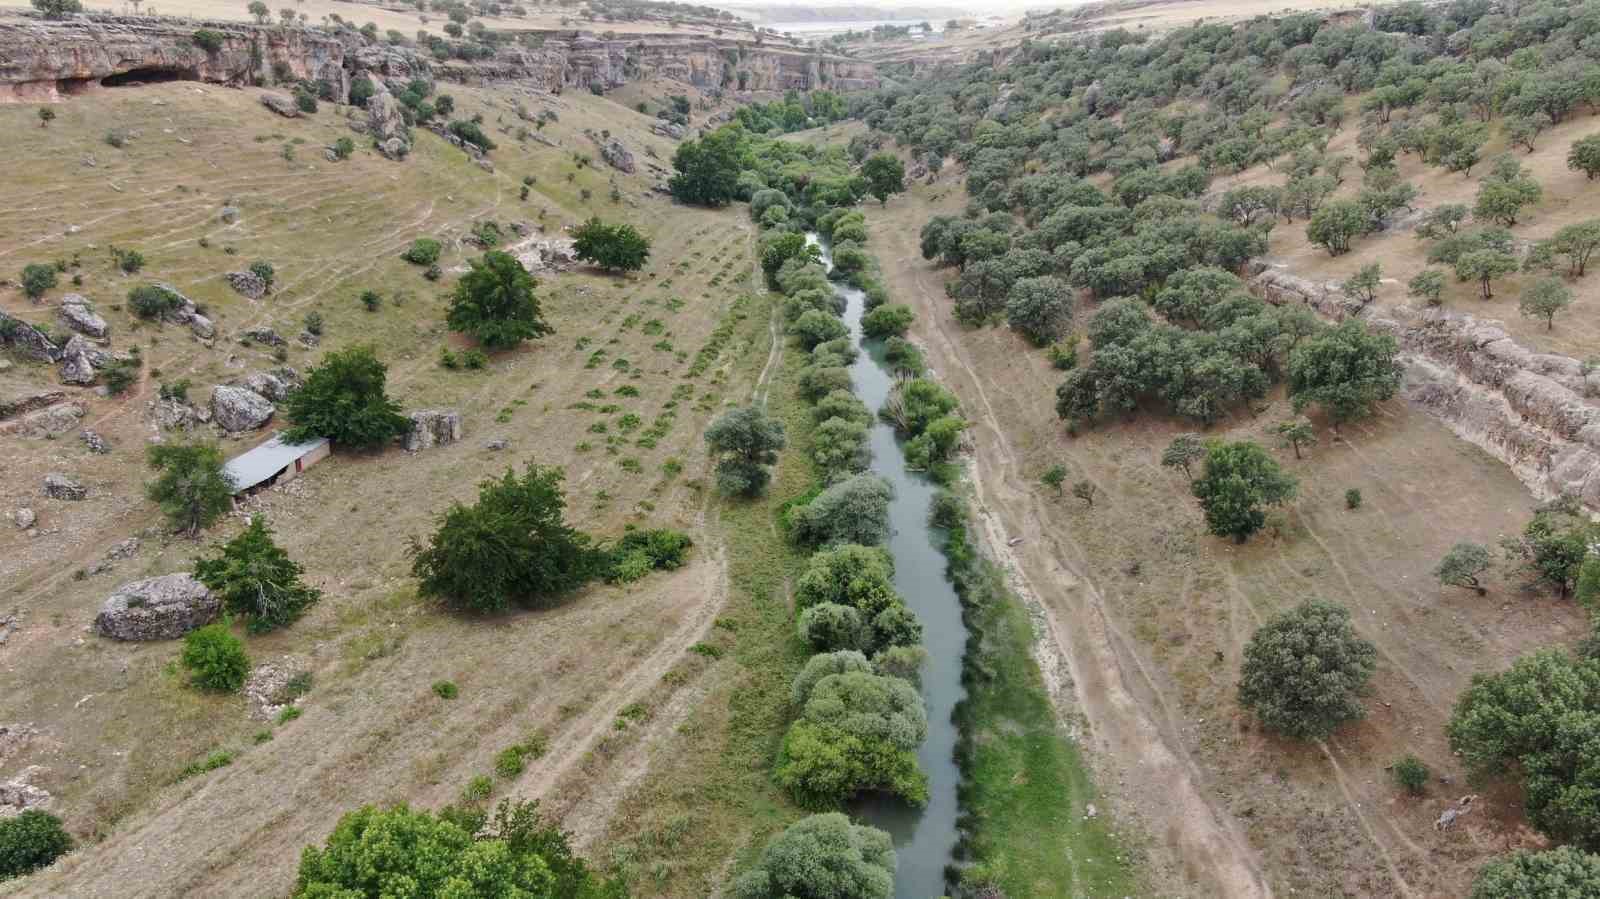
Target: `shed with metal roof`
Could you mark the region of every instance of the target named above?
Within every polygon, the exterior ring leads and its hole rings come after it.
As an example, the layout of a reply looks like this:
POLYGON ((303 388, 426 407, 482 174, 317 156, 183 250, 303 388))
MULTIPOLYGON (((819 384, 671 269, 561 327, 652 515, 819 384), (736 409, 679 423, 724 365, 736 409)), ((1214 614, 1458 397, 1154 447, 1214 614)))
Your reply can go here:
POLYGON ((307 468, 329 455, 330 451, 329 441, 325 438, 299 443, 287 443, 276 433, 271 439, 227 462, 224 467, 225 474, 232 484, 236 495, 290 480, 307 468))

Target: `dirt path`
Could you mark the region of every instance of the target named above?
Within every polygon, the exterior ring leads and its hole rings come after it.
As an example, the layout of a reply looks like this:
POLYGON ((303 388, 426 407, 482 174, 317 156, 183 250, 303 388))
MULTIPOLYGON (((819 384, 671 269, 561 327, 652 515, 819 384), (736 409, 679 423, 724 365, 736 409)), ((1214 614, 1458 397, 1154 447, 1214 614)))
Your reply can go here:
POLYGON ((1021 470, 987 392, 1008 389, 985 378, 967 360, 960 342, 952 337, 942 289, 920 263, 911 230, 878 229, 873 238, 887 266, 910 273, 910 279, 897 284, 901 296, 919 311, 914 335, 923 339, 931 366, 966 399, 974 448, 972 478, 984 519, 986 544, 1008 573, 1014 587, 1044 626, 1039 659, 1066 720, 1080 712, 1089 724, 1088 738, 1098 757, 1127 774, 1120 789, 1142 796, 1137 807, 1163 810, 1163 820, 1148 822, 1153 834, 1175 854, 1185 879, 1199 885, 1205 894, 1238 897, 1271 896, 1252 847, 1237 822, 1207 798, 1197 763, 1158 719, 1162 716, 1143 699, 1158 689, 1143 673, 1131 647, 1109 620, 1097 587, 1077 572, 1066 551, 1051 539, 1031 478, 1021 470), (1071 696, 1059 681, 1070 678, 1071 696))

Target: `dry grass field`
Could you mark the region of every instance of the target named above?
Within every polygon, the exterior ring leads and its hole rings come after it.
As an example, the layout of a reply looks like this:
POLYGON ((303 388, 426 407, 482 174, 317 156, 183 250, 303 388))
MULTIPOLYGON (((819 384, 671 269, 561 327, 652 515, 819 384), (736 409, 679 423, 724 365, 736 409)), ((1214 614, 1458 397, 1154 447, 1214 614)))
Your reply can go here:
MULTIPOLYGON (((670 142, 647 134, 649 119, 601 97, 520 97, 561 117, 543 132, 560 146, 517 142, 509 96, 449 86, 463 117, 481 111, 498 148, 493 174, 420 129, 412 157, 395 164, 362 147, 347 163, 325 162, 321 146, 348 132, 336 106, 295 121, 272 116, 249 90, 174 83, 98 91, 57 106, 57 120, 41 129, 31 107, 0 108, 0 142, 13 165, 2 177, 9 204, 0 213, 0 265, 11 278, 25 263, 77 258, 84 281, 31 304, 13 284, 0 291, 0 309, 51 325, 54 303, 69 289, 87 294, 112 324, 112 350, 141 349, 142 380, 122 397, 55 386, 55 369, 15 360, 0 378, 7 395, 66 388, 88 406, 84 421, 113 444, 110 455, 92 455, 71 431, 53 440, 0 436, 0 508, 37 510, 39 535, 0 528, 0 592, 22 625, 0 649, 0 722, 32 725, 39 733, 0 759, 0 778, 36 763, 48 769, 37 781, 85 847, 48 872, 0 888, 0 894, 78 896, 278 896, 290 885, 300 846, 322 839, 342 812, 363 803, 403 800, 434 807, 454 801, 475 775, 493 777, 493 796, 539 798, 587 843, 600 834, 652 760, 652 747, 732 673, 688 649, 707 635, 728 594, 721 530, 709 507, 701 429, 724 403, 745 400, 769 359, 771 334, 765 300, 751 297, 752 231, 740 215, 685 209, 648 192, 647 145, 669 158, 670 142), (286 364, 305 370, 326 350, 369 341, 389 365, 390 392, 407 408, 459 409, 465 440, 419 453, 336 454, 295 481, 259 495, 197 543, 162 535, 157 510, 142 498, 144 446, 157 432, 148 415, 160 382, 191 379, 190 399, 203 405, 212 385, 280 364, 265 348, 233 339, 253 326, 271 326, 291 339, 286 364), (529 461, 566 467, 570 518, 582 529, 613 536, 630 524, 683 527, 698 540, 691 566, 628 586, 589 588, 558 609, 485 620, 441 614, 416 598, 405 549, 451 501, 471 499, 480 480, 529 461), (281 724, 253 720, 242 698, 197 694, 174 669, 178 643, 114 644, 87 632, 100 603, 120 582, 181 569, 212 540, 230 537, 248 512, 262 513, 326 598, 292 628, 246 641, 255 662, 296 655, 315 673, 302 718, 281 724), (442 326, 450 275, 435 285, 397 255, 419 235, 443 239, 447 273, 475 252, 458 241, 474 221, 522 222, 553 235, 593 214, 634 223, 655 240, 650 265, 631 278, 575 270, 545 277, 538 293, 557 333, 472 371, 441 368, 440 348, 465 346, 442 326), (147 279, 168 281, 205 306, 220 332, 209 349, 180 326, 140 324, 120 306, 129 288, 147 279), (598 156, 584 129, 610 129, 637 153, 639 176, 576 165, 573 154, 598 156), (276 265, 279 287, 259 302, 234 294, 221 275, 260 258, 276 265), (548 750, 517 779, 494 776, 494 754, 539 734, 548 750), (44 499, 39 486, 46 471, 65 471, 90 487, 83 503, 44 499), (114 272, 109 246, 141 249, 149 263, 137 277, 114 272), (139 534, 142 548, 104 573, 87 574, 113 544, 139 534), (312 310, 326 319, 322 347, 306 350, 292 339, 312 310), (179 781, 181 771, 218 750, 235 753, 230 766, 179 781), (138 132, 120 151, 101 140, 111 128, 138 132), (444 701, 429 689, 443 679, 459 685, 460 698, 444 701), (357 300, 369 288, 385 297, 376 313, 357 300), (537 178, 527 201, 517 199, 525 175, 537 178), (231 225, 218 218, 224 204, 241 211, 231 225)), ((261 437, 223 441, 231 456, 261 437)))
MULTIPOLYGON (((954 321, 942 285, 949 274, 920 259, 916 233, 931 215, 957 211, 967 202, 957 177, 917 186, 870 218, 873 246, 886 269, 892 294, 919 312, 914 332, 940 377, 957 391, 974 426, 974 484, 993 552, 1012 567, 1017 587, 1037 600, 1050 635, 1063 647, 1064 715, 1078 723, 1117 814, 1138 822, 1151 841, 1150 864, 1173 895, 1461 896, 1478 863, 1509 848, 1539 842, 1521 823, 1517 794, 1491 788, 1455 829, 1439 834, 1431 824, 1444 808, 1471 791, 1443 736, 1448 711, 1473 672, 1497 670, 1535 647, 1570 643, 1587 632, 1582 611, 1545 593, 1524 592, 1517 575, 1502 572, 1486 597, 1440 587, 1429 572, 1453 542, 1495 543, 1499 536, 1521 530, 1534 500, 1508 469, 1397 399, 1338 439, 1319 425, 1322 442, 1299 461, 1285 448, 1277 457, 1300 481, 1299 497, 1273 517, 1268 530, 1243 546, 1208 536, 1179 475, 1159 465, 1159 452, 1182 427, 1156 412, 1067 435, 1052 406, 1059 377, 1042 353, 1006 328, 971 330, 954 321), (1381 653, 1365 720, 1323 743, 1297 744, 1260 733, 1236 705, 1235 686, 1244 642, 1271 614, 1315 595, 1352 608, 1357 628, 1381 653), (1386 766, 1413 752, 1440 776, 1420 799, 1408 797, 1393 783, 1386 766), (1039 474, 1057 462, 1101 491, 1092 508, 1039 485, 1039 474), (1365 501, 1357 511, 1345 507, 1345 490, 1359 488, 1365 501)), ((1207 435, 1272 443, 1266 429, 1291 413, 1281 392, 1255 417, 1241 413, 1207 435)), ((1279 228, 1271 256, 1293 255, 1294 228, 1279 228)), ((1546 189, 1560 201, 1562 182, 1551 178, 1546 189)))

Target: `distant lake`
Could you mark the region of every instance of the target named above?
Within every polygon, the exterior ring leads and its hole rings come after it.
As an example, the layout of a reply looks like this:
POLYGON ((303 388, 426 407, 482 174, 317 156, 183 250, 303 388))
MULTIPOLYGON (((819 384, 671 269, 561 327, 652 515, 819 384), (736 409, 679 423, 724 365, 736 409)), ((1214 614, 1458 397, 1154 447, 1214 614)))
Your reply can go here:
MULTIPOLYGON (((763 23, 762 27, 768 28, 781 33, 789 33, 811 39, 823 38, 851 31, 865 32, 881 25, 888 25, 904 27, 917 27, 920 32, 921 20, 879 20, 833 21, 819 21, 763 23)), ((928 20, 935 34, 942 33, 944 22, 928 20)))

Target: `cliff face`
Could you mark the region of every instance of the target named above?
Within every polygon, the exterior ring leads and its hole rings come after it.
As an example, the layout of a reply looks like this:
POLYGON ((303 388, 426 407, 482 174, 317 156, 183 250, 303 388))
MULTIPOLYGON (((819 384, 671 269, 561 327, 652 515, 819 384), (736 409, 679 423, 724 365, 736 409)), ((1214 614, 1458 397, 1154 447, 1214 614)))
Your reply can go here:
POLYGON ((700 87, 772 91, 829 88, 844 91, 877 87, 878 81, 872 64, 844 58, 689 35, 617 35, 604 40, 586 32, 545 33, 541 48, 506 47, 491 60, 435 64, 414 50, 366 43, 359 36, 314 29, 131 16, 76 16, 59 22, 21 16, 0 17, 0 102, 34 102, 49 100, 122 78, 148 81, 182 79, 228 84, 269 83, 275 71, 286 70, 295 77, 328 81, 340 101, 346 99, 351 78, 366 74, 396 85, 416 76, 431 78, 432 74, 467 83, 516 82, 555 93, 569 86, 610 88, 648 77, 672 78, 700 87), (209 52, 193 43, 197 27, 220 34, 221 46, 209 52))
POLYGON ((1558 355, 1535 353, 1516 343, 1494 322, 1444 310, 1406 307, 1363 307, 1343 297, 1336 284, 1320 283, 1268 268, 1251 280, 1252 290, 1272 303, 1303 303, 1330 318, 1361 317, 1374 330, 1390 334, 1397 340, 1405 372, 1401 394, 1444 422, 1453 432, 1504 462, 1542 500, 1566 493, 1577 497, 1590 509, 1600 509, 1600 404, 1590 397, 1600 396, 1600 371, 1589 371, 1576 360, 1558 355))

